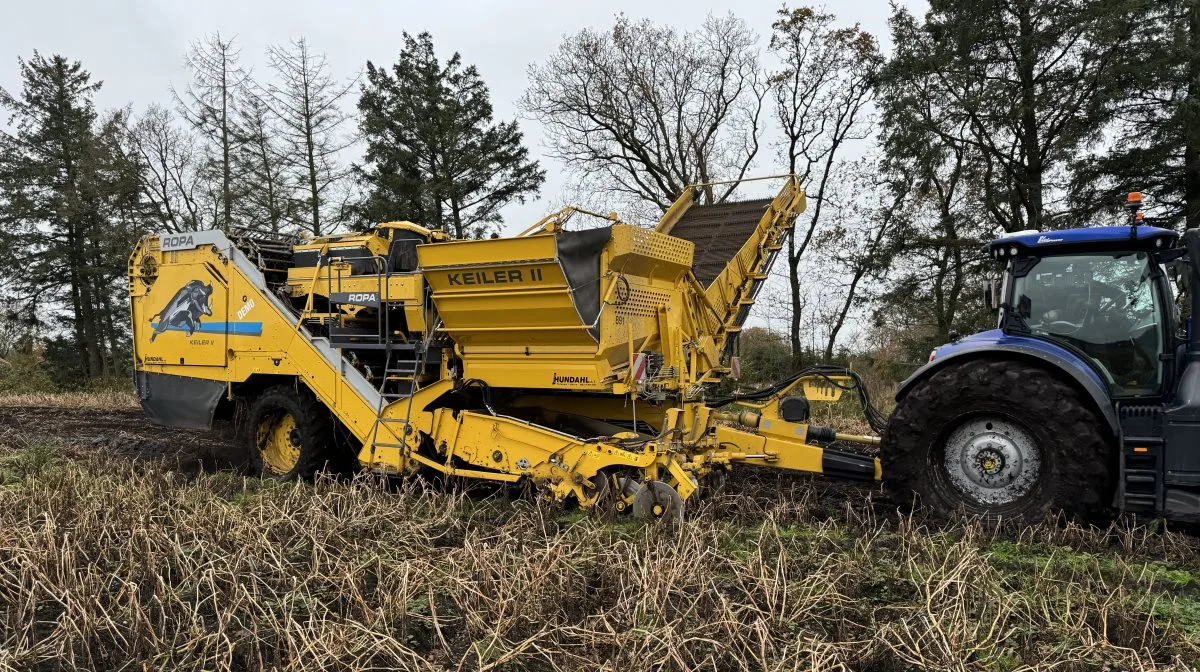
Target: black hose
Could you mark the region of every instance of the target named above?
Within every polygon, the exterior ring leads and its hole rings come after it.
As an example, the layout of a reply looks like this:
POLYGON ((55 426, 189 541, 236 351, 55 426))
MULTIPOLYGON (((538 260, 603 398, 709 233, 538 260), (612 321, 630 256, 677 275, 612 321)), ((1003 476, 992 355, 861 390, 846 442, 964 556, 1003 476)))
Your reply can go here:
POLYGON ((491 388, 484 380, 473 378, 462 381, 455 389, 455 391, 460 391, 472 386, 480 388, 481 394, 481 399, 484 407, 491 416, 498 416, 492 405, 491 398, 491 388))
POLYGON ((803 368, 790 376, 770 386, 755 391, 724 396, 706 400, 706 406, 714 408, 741 401, 760 401, 774 396, 801 378, 814 376, 822 378, 831 385, 845 391, 855 391, 868 423, 874 432, 882 434, 887 424, 887 418, 872 405, 868 389, 857 373, 844 367, 829 365, 814 365, 803 368), (832 376, 845 376, 851 378, 852 383, 848 384, 832 378, 832 376))

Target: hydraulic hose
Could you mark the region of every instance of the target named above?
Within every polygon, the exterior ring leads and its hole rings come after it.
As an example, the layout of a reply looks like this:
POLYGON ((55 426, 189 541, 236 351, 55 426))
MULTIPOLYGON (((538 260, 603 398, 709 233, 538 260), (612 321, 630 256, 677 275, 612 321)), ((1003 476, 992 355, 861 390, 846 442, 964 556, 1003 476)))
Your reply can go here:
POLYGON ((859 375, 854 371, 844 367, 829 365, 814 365, 805 367, 788 377, 770 386, 755 391, 723 396, 706 400, 706 405, 711 408, 715 408, 740 401, 762 401, 779 393, 801 378, 814 376, 822 378, 831 385, 845 391, 855 392, 866 419, 872 430, 881 434, 887 426, 887 418, 871 404, 869 392, 859 375), (848 384, 832 378, 834 376, 843 376, 851 378, 852 382, 848 384))

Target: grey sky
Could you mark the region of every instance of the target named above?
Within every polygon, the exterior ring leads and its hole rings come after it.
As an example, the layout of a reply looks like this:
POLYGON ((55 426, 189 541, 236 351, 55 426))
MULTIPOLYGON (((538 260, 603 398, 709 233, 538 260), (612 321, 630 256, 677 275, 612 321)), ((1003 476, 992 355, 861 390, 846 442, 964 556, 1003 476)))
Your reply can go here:
MULTIPOLYGON (((513 118, 526 82, 526 65, 543 59, 555 50, 562 36, 585 27, 606 28, 617 12, 675 25, 683 31, 698 27, 707 12, 733 12, 754 27, 764 48, 779 2, 724 2, 704 8, 683 0, 626 0, 592 3, 545 0, 471 1, 321 2, 314 0, 168 2, 151 0, 26 2, 5 0, 0 30, 0 86, 15 92, 20 87, 16 57, 30 55, 34 49, 80 60, 96 79, 105 81, 97 102, 103 109, 131 104, 136 112, 152 102, 170 104, 169 84, 183 85, 187 77, 181 61, 190 41, 215 30, 237 37, 246 63, 262 73, 265 46, 305 36, 316 49, 326 52, 336 75, 350 77, 368 60, 390 65, 398 54, 400 33, 429 30, 442 57, 459 50, 467 63, 476 64, 491 90, 498 118, 513 118)), ((550 174, 539 201, 505 210, 506 230, 520 230, 563 200, 565 183, 560 168, 552 159, 540 159, 550 174)), ((845 0, 825 5, 845 23, 857 22, 886 42, 887 0, 845 0)), ((521 120, 528 144, 535 155, 543 157, 540 129, 535 123, 521 120)), ((773 150, 759 162, 759 173, 772 169, 773 150)), ((924 2, 914 0, 906 4, 923 11, 924 2)))

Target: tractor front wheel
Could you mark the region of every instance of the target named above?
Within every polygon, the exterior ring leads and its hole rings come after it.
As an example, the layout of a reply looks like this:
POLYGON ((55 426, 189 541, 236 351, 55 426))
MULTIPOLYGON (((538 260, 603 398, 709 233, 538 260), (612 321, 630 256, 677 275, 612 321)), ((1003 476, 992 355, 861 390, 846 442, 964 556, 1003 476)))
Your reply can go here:
POLYGON ((252 469, 263 477, 284 480, 310 477, 329 463, 335 449, 332 415, 307 389, 299 389, 291 384, 267 388, 250 405, 243 434, 248 442, 247 449, 252 469))
POLYGON ((881 447, 882 475, 893 496, 941 514, 962 513, 1030 522, 1043 519, 1050 513, 1062 511, 1071 516, 1087 515, 1101 508, 1110 488, 1110 445, 1102 422, 1079 392, 1045 368, 1017 361, 985 359, 947 365, 921 382, 900 401, 889 422, 881 447))

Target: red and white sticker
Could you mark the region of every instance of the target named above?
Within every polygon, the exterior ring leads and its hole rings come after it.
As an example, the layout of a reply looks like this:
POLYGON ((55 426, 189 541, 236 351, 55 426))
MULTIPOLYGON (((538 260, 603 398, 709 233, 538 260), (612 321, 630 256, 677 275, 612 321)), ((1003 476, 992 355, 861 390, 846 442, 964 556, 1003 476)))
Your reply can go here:
POLYGON ((640 382, 644 381, 646 377, 648 369, 648 357, 646 353, 637 353, 634 358, 632 368, 634 380, 640 382))

